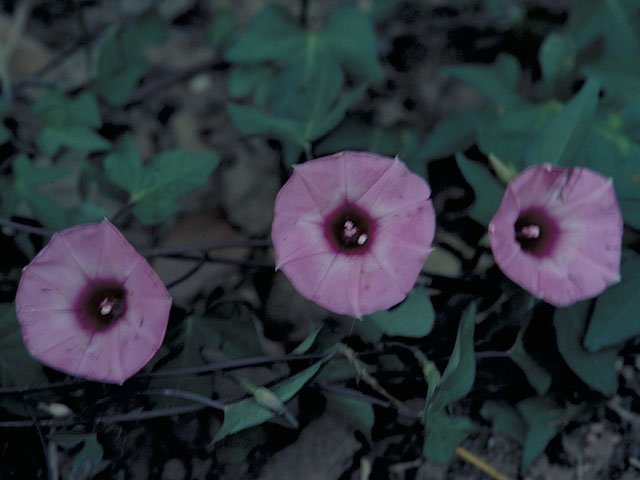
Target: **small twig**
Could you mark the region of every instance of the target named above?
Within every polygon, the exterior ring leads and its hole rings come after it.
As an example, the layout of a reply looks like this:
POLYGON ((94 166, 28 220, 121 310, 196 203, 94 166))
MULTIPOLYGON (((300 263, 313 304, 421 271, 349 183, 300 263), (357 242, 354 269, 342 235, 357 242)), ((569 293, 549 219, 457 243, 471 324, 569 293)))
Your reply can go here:
POLYGON ((189 270, 185 273, 172 281, 167 283, 166 286, 167 289, 170 289, 176 286, 185 281, 195 274, 207 263, 205 259, 202 260, 189 270))
POLYGON ((467 450, 462 447, 457 447, 455 451, 456 455, 463 459, 492 478, 496 480, 509 480, 509 477, 504 475, 499 472, 494 468, 483 460, 467 450))
POLYGON ((115 214, 111 217, 110 221, 114 224, 125 214, 135 205, 135 202, 130 199, 117 210, 115 214))
POLYGON ((31 0, 22 0, 16 7, 13 16, 10 28, 3 45, 0 45, 0 82, 2 86, 2 93, 10 107, 12 104, 12 89, 9 66, 15 48, 24 30, 29 14, 31 6, 31 0))
POLYGON ((167 255, 157 255, 160 257, 170 258, 179 260, 192 261, 201 261, 203 260, 208 263, 215 263, 235 265, 253 268, 262 268, 275 270, 275 266, 272 264, 263 263, 217 256, 212 256, 206 253, 204 256, 200 256, 177 254, 169 254, 167 255))
POLYGON ((41 430, 39 419, 37 417, 31 404, 24 402, 24 404, 29 413, 38 436, 43 452, 45 465, 45 469, 47 472, 47 478, 51 479, 51 472, 49 466, 49 459, 47 445, 41 430))
POLYGON ((163 256, 173 254, 179 254, 189 252, 207 252, 214 249, 237 248, 239 247, 254 248, 270 247, 272 245, 271 241, 267 239, 261 240, 253 240, 228 241, 215 241, 196 244, 186 245, 170 246, 139 250, 140 255, 147 257, 163 256))
MULTIPOLYGON (((201 410, 207 407, 200 404, 193 404, 185 406, 163 409, 159 409, 141 412, 137 411, 121 414, 106 415, 83 421, 77 418, 40 420, 40 427, 60 427, 78 425, 76 424, 99 423, 106 424, 145 420, 154 418, 185 414, 201 410)), ((4 421, 0 422, 0 428, 28 428, 33 426, 33 420, 15 420, 13 421, 4 421)))
POLYGON ((216 401, 195 393, 176 389, 152 389, 138 392, 139 395, 158 395, 189 400, 199 404, 223 411, 225 406, 223 403, 216 401))
POLYGON ((13 221, 5 218, 0 218, 0 226, 10 228, 14 230, 23 232, 33 234, 39 235, 45 237, 51 237, 55 232, 51 230, 38 227, 31 226, 13 221))

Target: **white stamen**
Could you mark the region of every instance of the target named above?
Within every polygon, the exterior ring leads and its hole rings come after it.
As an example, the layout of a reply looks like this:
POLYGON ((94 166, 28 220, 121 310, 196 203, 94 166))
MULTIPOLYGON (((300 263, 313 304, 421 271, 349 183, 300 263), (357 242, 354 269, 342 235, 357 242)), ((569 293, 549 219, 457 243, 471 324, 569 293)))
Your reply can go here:
POLYGON ((100 314, 104 316, 110 314, 113 308, 113 302, 109 300, 111 299, 107 298, 103 299, 100 305, 100 314))
POLYGON ((368 235, 366 234, 362 234, 358 237, 357 242, 357 244, 361 246, 365 244, 368 238, 368 235))
POLYGON ((522 234, 527 238, 539 238, 540 236, 541 231, 539 226, 535 225, 528 225, 530 226, 526 226, 521 229, 522 234))
POLYGON ((344 235, 346 238, 350 238, 354 236, 357 232, 358 230, 355 226, 353 222, 349 220, 346 220, 344 224, 344 235))

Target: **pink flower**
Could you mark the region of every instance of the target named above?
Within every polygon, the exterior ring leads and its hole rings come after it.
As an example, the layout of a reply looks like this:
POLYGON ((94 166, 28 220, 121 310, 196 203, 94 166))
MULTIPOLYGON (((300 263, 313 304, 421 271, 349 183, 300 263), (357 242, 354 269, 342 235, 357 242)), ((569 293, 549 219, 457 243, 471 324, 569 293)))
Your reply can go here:
POLYGON ((276 198, 272 233, 277 269, 281 269, 302 296, 334 312, 358 317, 391 307, 403 300, 412 287, 430 251, 435 229, 435 215, 430 199, 430 190, 424 180, 409 171, 401 161, 368 153, 343 152, 298 165, 276 198))
POLYGON ((619 281, 623 222, 612 181, 586 168, 577 167, 571 169, 542 165, 526 169, 509 183, 499 209, 489 225, 489 239, 496 262, 506 276, 533 294, 556 306, 568 306, 578 301, 598 295, 610 285, 619 281))
POLYGON ((32 355, 40 361, 61 371, 94 380, 120 384, 141 369, 155 353, 163 341, 172 299, 154 271, 109 221, 105 220, 100 223, 84 225, 68 229, 55 234, 47 245, 23 271, 16 297, 16 309, 25 345, 32 355))

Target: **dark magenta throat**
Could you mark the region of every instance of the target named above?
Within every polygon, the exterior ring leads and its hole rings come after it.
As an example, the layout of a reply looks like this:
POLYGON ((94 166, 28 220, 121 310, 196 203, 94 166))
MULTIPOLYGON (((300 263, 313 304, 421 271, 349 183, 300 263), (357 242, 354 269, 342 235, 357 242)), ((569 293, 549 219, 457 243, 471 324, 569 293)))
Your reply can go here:
POLYGON ((370 247, 375 228, 374 222, 365 211, 352 204, 346 203, 337 209, 328 216, 325 225, 325 234, 332 246, 341 253, 358 254, 366 252, 370 247))
POLYGON ((126 301, 127 293, 125 289, 119 282, 108 281, 92 281, 81 295, 76 305, 76 314, 85 328, 96 331, 102 331, 106 330, 116 323, 126 312, 127 308, 127 303, 126 301))
POLYGON ((523 251, 532 255, 540 257, 549 255, 552 251, 556 243, 559 234, 559 230, 555 221, 545 212, 541 209, 537 208, 533 208, 524 211, 520 214, 514 226, 515 230, 515 239, 520 245, 523 251))

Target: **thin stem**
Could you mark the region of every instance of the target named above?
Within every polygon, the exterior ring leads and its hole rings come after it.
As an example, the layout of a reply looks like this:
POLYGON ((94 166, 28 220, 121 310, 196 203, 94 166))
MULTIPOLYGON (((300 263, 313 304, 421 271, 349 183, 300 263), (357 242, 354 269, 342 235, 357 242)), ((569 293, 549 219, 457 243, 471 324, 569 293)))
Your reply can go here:
POLYGON ((488 350, 486 351, 474 352, 475 359, 498 358, 506 358, 510 356, 512 350, 502 351, 494 351, 488 350))
POLYGON ((228 241, 215 241, 196 244, 162 247, 138 250, 140 254, 146 257, 164 256, 174 254, 180 254, 188 252, 206 252, 215 249, 236 248, 240 247, 255 248, 269 247, 273 244, 268 239, 260 240, 250 240, 228 241))
POLYGON ((422 417, 422 413, 403 408, 391 402, 380 399, 363 393, 359 391, 339 386, 323 383, 314 383, 311 386, 319 389, 328 393, 332 393, 365 402, 370 404, 397 411, 398 414, 409 417, 418 419, 422 417))
POLYGON ((125 204, 120 207, 118 211, 111 217, 110 221, 114 224, 125 214, 135 205, 135 202, 130 199, 125 204))
POLYGON ((225 406, 223 403, 216 401, 195 393, 176 389, 151 389, 137 393, 141 395, 158 395, 189 400, 199 404, 223 411, 225 406))
POLYGON ((177 254, 170 254, 166 255, 159 255, 159 256, 173 259, 191 261, 201 261, 203 260, 208 263, 216 263, 234 265, 255 268, 275 269, 275 265, 271 264, 228 258, 227 257, 213 256, 206 254, 205 253, 204 258, 200 256, 177 254))
MULTIPOLYGON (((39 421, 41 427, 56 427, 71 426, 83 423, 97 423, 107 424, 145 420, 154 418, 185 414, 201 410, 207 407, 201 404, 193 404, 185 406, 147 411, 135 411, 123 414, 115 414, 95 417, 94 419, 83 422, 78 419, 73 418, 65 419, 52 419, 39 421)), ((13 421, 6 421, 0 422, 0 428, 27 428, 33 426, 33 420, 15 420, 13 421)))
POLYGON ((206 259, 202 259, 202 260, 184 274, 180 276, 172 281, 167 283, 166 286, 167 289, 170 289, 176 286, 185 281, 195 274, 207 263, 206 259))
POLYGON ((21 231, 27 233, 34 234, 46 237, 51 237, 55 232, 51 230, 37 227, 31 226, 13 221, 5 218, 0 218, 0 226, 7 227, 17 231, 21 231))
POLYGON ((144 375, 144 377, 162 377, 179 376, 199 374, 220 371, 225 371, 255 366, 260 366, 275 363, 317 360, 324 358, 327 354, 321 353, 316 354, 290 355, 280 355, 256 357, 220 362, 198 366, 166 370, 162 370, 144 375))
MULTIPOLYGON (((225 371, 255 366, 260 366, 275 363, 317 360, 324 358, 325 354, 317 354, 291 355, 281 355, 254 357, 202 365, 198 366, 164 370, 148 373, 139 373, 129 379, 127 382, 152 378, 193 375, 218 371, 225 371)), ((9 394, 20 395, 32 392, 82 386, 91 382, 83 379, 64 381, 30 386, 12 387, 0 387, 0 395, 5 394, 9 394)))
POLYGON ((45 468, 47 473, 47 478, 50 479, 51 477, 51 472, 48 453, 47 446, 46 442, 43 435, 39 420, 35 413, 32 405, 26 402, 25 404, 37 433, 43 452, 45 464, 45 468))
POLYGON ((2 93, 10 107, 12 103, 12 88, 9 68, 9 64, 13 55, 16 46, 23 32, 29 15, 31 4, 31 0, 24 0, 16 5, 9 31, 2 46, 0 44, 0 80, 2 87, 2 93))

